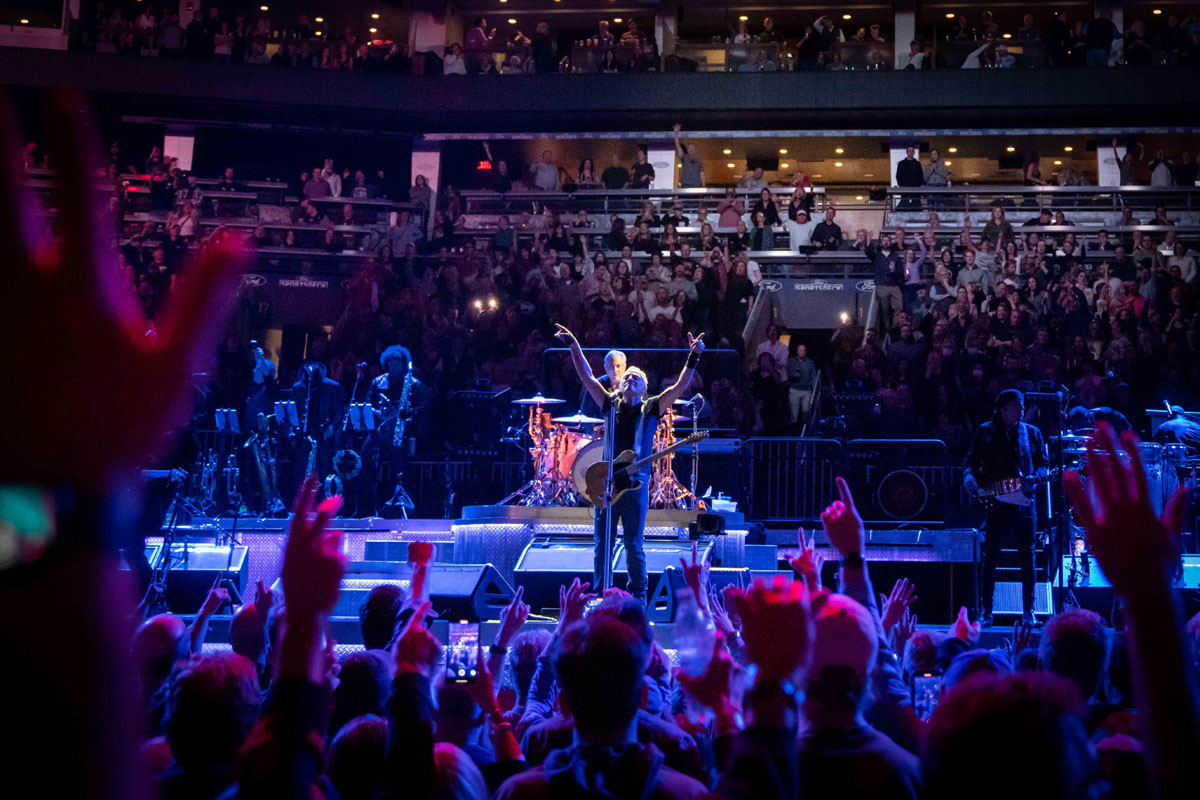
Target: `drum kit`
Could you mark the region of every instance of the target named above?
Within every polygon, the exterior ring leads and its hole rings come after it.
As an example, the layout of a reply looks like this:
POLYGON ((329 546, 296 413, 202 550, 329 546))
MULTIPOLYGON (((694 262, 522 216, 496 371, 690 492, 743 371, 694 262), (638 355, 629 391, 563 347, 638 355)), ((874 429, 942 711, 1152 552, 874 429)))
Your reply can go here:
MULTIPOLYGON (((528 451, 532 459, 533 476, 528 482, 504 499, 500 503, 532 506, 588 506, 586 476, 588 468, 604 459, 604 420, 579 413, 554 418, 548 408, 565 403, 563 399, 539 395, 513 400, 512 405, 528 407, 527 431, 529 442, 528 451)), ((673 454, 659 459, 654 465, 650 485, 650 504, 652 508, 693 509, 697 503, 693 490, 683 486, 673 473, 673 454)), ((655 452, 676 443, 675 425, 694 420, 671 408, 661 415, 653 446, 655 452)), ((676 405, 685 405, 691 401, 677 401, 676 405)), ((693 460, 699 452, 693 448, 693 460)))
MULTIPOLYGON (((1200 459, 1192 454, 1188 446, 1176 443, 1162 444, 1151 442, 1141 442, 1138 446, 1139 453, 1146 476, 1150 499, 1156 513, 1161 513, 1167 501, 1181 484, 1194 488, 1196 478, 1200 471, 1200 459)), ((1087 462, 1087 443, 1091 437, 1083 434, 1066 434, 1056 440, 1061 443, 1065 468, 1078 470, 1085 486, 1088 484, 1090 471, 1087 462)), ((1129 457, 1123 451, 1118 454, 1122 461, 1129 457)))

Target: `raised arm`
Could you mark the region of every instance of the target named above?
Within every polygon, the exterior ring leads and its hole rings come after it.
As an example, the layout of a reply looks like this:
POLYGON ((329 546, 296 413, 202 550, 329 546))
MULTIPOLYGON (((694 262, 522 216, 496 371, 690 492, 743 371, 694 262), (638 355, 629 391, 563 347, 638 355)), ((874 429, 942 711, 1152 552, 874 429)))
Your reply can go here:
POLYGON ((563 325, 556 324, 557 331, 554 336, 570 348, 572 363, 581 382, 591 398, 602 409, 608 396, 603 387, 593 375, 584 355, 582 349, 573 333, 563 325))
POLYGON ((681 161, 683 156, 683 151, 680 140, 681 123, 675 123, 673 126, 673 138, 676 155, 681 161))
POLYGON ((665 390, 660 397, 660 407, 669 407, 678 399, 687 388, 691 381, 698 363, 700 355, 704 350, 703 334, 694 337, 689 332, 688 336, 690 353, 683 368, 675 383, 665 390))

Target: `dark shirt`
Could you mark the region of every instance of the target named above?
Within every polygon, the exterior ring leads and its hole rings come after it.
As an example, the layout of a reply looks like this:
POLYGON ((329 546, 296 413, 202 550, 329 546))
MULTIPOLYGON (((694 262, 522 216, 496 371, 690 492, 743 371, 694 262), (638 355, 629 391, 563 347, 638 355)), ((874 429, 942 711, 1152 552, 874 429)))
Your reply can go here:
MULTIPOLYGON (((585 388, 582 392, 582 397, 578 413, 595 418, 603 418, 605 413, 593 399, 588 391, 585 388)), ((606 393, 610 393, 612 389, 610 380, 607 373, 599 377, 598 381, 606 393)))
POLYGON ((623 166, 609 166, 602 172, 601 179, 602 184, 609 190, 619 190, 625 188, 630 179, 630 173, 623 166))
POLYGON ((1001 480, 1035 474, 1037 470, 1046 466, 1048 461, 1042 433, 1034 426, 1024 423, 1019 423, 1011 429, 994 420, 983 424, 977 431, 966 460, 968 474, 972 475, 981 487, 1001 480))
POLYGON ((633 188, 642 189, 649 188, 655 176, 655 171, 652 165, 648 163, 642 164, 634 164, 632 174, 633 188))
POLYGON ((848 730, 809 732, 800 737, 799 766, 802 797, 830 797, 839 796, 859 798, 916 798, 920 796, 921 783, 917 758, 871 726, 865 724, 848 730))
POLYGON ((1113 21, 1098 16, 1088 23, 1085 30, 1086 48, 1091 49, 1109 50, 1118 33, 1113 21))
POLYGON ((903 187, 918 187, 924 184, 923 170, 919 161, 915 158, 908 158, 906 157, 899 162, 896 169, 896 177, 897 185, 903 187))
POLYGON ((875 280, 878 285, 889 286, 904 286, 905 280, 903 256, 894 248, 885 253, 876 247, 867 251, 872 260, 875 280))
POLYGON ((812 244, 817 247, 823 249, 839 249, 843 240, 843 236, 841 228, 837 224, 823 220, 814 226, 811 238, 812 244))
MULTIPOLYGON (((632 406, 621 399, 617 393, 611 393, 607 398, 601 410, 603 417, 607 417, 611 404, 616 403, 616 418, 614 453, 619 454, 627 450, 633 450, 639 458, 650 454, 653 450, 654 435, 659 423, 661 395, 645 398, 639 406, 632 406)), ((648 476, 650 469, 649 464, 638 473, 639 477, 648 476)))

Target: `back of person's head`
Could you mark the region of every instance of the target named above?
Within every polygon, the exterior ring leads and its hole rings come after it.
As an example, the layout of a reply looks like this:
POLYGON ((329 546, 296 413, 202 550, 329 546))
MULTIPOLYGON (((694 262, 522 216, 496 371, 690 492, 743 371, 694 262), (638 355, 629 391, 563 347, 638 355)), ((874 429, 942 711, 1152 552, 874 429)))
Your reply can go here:
POLYGON ((341 728, 333 739, 329 751, 329 767, 330 777, 341 800, 369 800, 383 778, 386 760, 387 734, 387 721, 379 716, 369 714, 352 719, 341 728))
POLYGON ((834 593, 819 604, 819 609, 814 609, 816 620, 806 699, 829 711, 856 712, 866 695, 867 679, 875 663, 877 652, 877 634, 876 623, 868 610, 852 598, 834 593))
POLYGON ((390 663, 386 653, 379 650, 368 650, 350 655, 342 662, 338 676, 339 682, 333 693, 333 709, 330 720, 329 731, 336 732, 344 724, 353 719, 367 714, 383 714, 390 693, 391 677, 390 663))
MULTIPOLYGON (((654 637, 647 612, 646 605, 629 595, 623 594, 611 594, 606 597, 591 611, 591 615, 607 616, 629 626, 648 646, 653 643, 654 637)), ((627 372, 634 371, 641 372, 636 368, 628 368, 627 372)))
POLYGON ((487 785, 479 768, 463 750, 449 743, 441 742, 434 745, 434 763, 435 767, 433 800, 475 800, 489 796, 487 785))
POLYGON ((254 604, 245 604, 232 616, 228 633, 229 642, 234 652, 247 658, 257 664, 265 653, 266 647, 266 635, 263 622, 257 609, 254 604))
POLYGON ((642 678, 649 655, 649 647, 639 632, 612 616, 593 612, 588 618, 568 629, 559 641, 555 658, 555 668, 563 699, 581 737, 613 735, 627 728, 638 711, 644 684, 642 678))
POLYGON ((212 768, 230 764, 258 717, 260 705, 260 691, 256 669, 249 659, 234 653, 216 653, 208 655, 196 655, 178 664, 171 675, 165 725, 167 740, 177 763, 185 770, 212 768))
POLYGON ((464 745, 471 731, 483 723, 483 718, 474 700, 462 684, 446 681, 437 684, 434 692, 436 729, 439 740, 464 745))
POLYGON ((167 678, 176 662, 186 656, 188 651, 187 627, 179 617, 173 614, 159 614, 145 621, 135 632, 130 648, 145 692, 150 693, 167 678))
POLYGON ((993 651, 981 649, 975 649, 966 651, 955 656, 943 675, 941 685, 943 691, 948 691, 961 682, 979 673, 1003 674, 1012 673, 1012 665, 1007 657, 993 651))
POLYGON ((1075 683, 1084 698, 1089 699, 1095 694, 1105 663, 1107 652, 1107 635, 1102 618, 1091 610, 1076 608, 1062 612, 1049 620, 1040 639, 1039 654, 1042 668, 1068 679, 1075 683))
POLYGON ((1028 797, 1082 800, 1096 796, 1098 784, 1097 764, 1081 717, 1086 709, 1073 682, 1047 673, 1028 672, 1002 675, 984 673, 965 680, 943 696, 930 721, 920 763, 927 800, 959 799, 968 791, 975 797, 994 798, 1028 797), (998 763, 1012 768, 994 769, 998 763))
POLYGON ((396 584, 380 584, 372 589, 359 610, 360 621, 363 644, 366 649, 385 649, 393 636, 397 617, 405 599, 404 591, 396 584))
POLYGON ((937 659, 937 649, 943 635, 939 632, 928 630, 916 630, 910 637, 905 647, 902 666, 904 674, 908 676, 930 672, 934 669, 937 659))
POLYGON ((1128 643, 1125 632, 1114 632, 1111 636, 1107 662, 1104 672, 1104 681, 1105 699, 1111 704, 1124 707, 1131 707, 1133 703, 1132 675, 1128 643))
POLYGON ((524 630, 512 639, 508 655, 509 663, 519 698, 523 698, 527 695, 537 666, 537 658, 545 649, 552 637, 551 632, 543 628, 524 630))

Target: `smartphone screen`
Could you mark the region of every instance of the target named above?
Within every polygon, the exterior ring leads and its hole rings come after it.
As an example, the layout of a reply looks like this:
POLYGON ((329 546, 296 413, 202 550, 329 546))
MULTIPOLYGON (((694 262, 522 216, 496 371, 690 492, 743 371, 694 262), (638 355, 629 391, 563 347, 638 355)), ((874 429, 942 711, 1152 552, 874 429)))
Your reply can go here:
POLYGON ((463 620, 456 622, 450 621, 446 649, 446 680, 461 683, 472 683, 476 680, 478 667, 477 662, 479 639, 479 624, 463 620))
POLYGON ((941 676, 931 673, 926 673, 913 676, 911 689, 914 712, 923 720, 929 719, 937 706, 940 694, 941 676))

